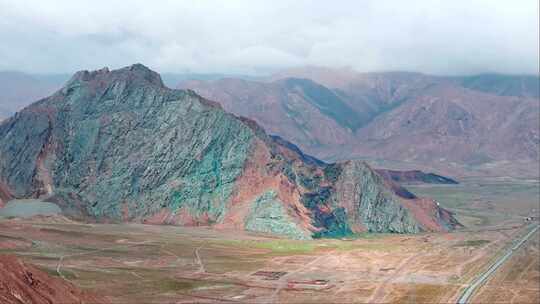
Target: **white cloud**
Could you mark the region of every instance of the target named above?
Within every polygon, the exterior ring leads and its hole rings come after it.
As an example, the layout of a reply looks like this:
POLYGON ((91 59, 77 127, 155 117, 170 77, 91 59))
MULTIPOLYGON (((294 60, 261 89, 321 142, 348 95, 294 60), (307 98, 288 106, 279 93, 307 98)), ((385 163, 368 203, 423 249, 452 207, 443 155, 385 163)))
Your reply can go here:
POLYGON ((172 72, 189 71, 197 72, 246 73, 305 65, 350 66, 361 71, 386 70, 408 70, 442 74, 454 74, 488 72, 519 73, 538 73, 538 0, 497 1, 493 0, 325 1, 234 1, 116 1, 112 0, 76 1, 38 1, 0 0, 0 69, 12 69, 36 72, 65 72, 109 66, 113 68, 136 62, 144 63, 160 71, 172 72))

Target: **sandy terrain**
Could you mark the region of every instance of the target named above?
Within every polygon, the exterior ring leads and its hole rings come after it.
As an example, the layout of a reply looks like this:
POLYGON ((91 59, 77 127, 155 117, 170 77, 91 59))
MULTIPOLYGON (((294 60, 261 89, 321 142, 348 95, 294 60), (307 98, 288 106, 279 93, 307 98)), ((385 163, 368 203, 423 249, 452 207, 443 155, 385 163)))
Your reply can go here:
POLYGON ((526 246, 517 253, 483 286, 472 300, 473 302, 486 303, 540 303, 540 233, 537 232, 525 245, 526 246))
POLYGON ((137 224, 111 224, 89 225, 73 223, 50 223, 46 217, 39 220, 4 220, 0 222, 0 252, 13 253, 78 286, 105 295, 114 303, 133 302, 192 301, 197 300, 212 301, 287 302, 389 302, 406 300, 447 302, 454 299, 463 284, 518 232, 520 227, 507 230, 440 234, 404 235, 363 235, 354 240, 333 240, 293 241, 254 235, 215 231, 203 228, 183 228, 168 226, 153 226, 137 224))

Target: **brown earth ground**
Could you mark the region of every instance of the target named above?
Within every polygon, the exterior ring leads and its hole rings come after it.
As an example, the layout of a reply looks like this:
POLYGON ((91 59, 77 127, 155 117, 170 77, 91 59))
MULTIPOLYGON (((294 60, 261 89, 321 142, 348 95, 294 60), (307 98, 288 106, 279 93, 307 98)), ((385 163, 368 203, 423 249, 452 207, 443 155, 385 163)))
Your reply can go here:
MULTIPOLYGON (((462 289, 520 235, 524 234, 526 223, 521 216, 529 213, 537 200, 536 184, 490 182, 470 185, 421 187, 414 189, 417 193, 431 193, 442 205, 455 211, 467 227, 460 231, 449 233, 430 233, 414 235, 362 234, 347 240, 332 240, 294 241, 234 231, 135 224, 83 224, 60 218, 6 219, 0 220, 0 253, 14 254, 35 265, 50 274, 62 278, 83 289, 106 297, 111 303, 215 302, 284 303, 419 302, 455 302, 462 289), (511 201, 512 189, 524 194, 511 201), (493 193, 502 187, 503 191, 493 200, 493 193)), ((537 303, 540 278, 538 271, 538 239, 516 254, 478 294, 474 301, 492 302, 493 292, 512 295, 515 303, 537 303)))
POLYGON ((471 301, 481 303, 540 303, 540 233, 537 232, 524 246, 521 250, 514 255, 479 291, 471 301))

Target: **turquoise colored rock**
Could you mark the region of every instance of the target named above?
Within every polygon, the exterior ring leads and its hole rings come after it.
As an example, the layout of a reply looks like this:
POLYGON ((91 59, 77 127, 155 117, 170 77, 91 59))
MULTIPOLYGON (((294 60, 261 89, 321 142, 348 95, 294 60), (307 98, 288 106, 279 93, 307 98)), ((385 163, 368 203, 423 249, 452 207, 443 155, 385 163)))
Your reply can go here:
POLYGON ((250 211, 245 221, 245 229, 249 231, 269 233, 294 239, 306 240, 311 238, 310 232, 303 229, 296 223, 294 218, 290 216, 284 206, 284 203, 277 198, 277 194, 273 191, 268 191, 259 197, 251 204, 250 211))
MULTIPOLYGON (((168 216, 178 215, 179 224, 212 224, 225 222, 235 192, 254 186, 244 180, 239 181, 248 163, 257 163, 259 179, 279 180, 285 190, 275 185, 254 194, 245 210, 244 229, 299 239, 315 237, 341 237, 349 235, 359 226, 374 232, 412 233, 427 230, 426 226, 400 202, 400 196, 377 174, 363 162, 348 162, 340 164, 327 164, 305 154, 292 144, 278 137, 269 136, 255 122, 226 113, 218 104, 204 99, 190 90, 173 90, 165 87, 158 74, 138 64, 114 71, 104 70, 78 72, 63 88, 50 97, 37 102, 0 124, 0 187, 16 198, 45 198, 58 204, 66 215, 101 220, 142 221, 161 214, 168 216), (290 191, 299 195, 279 195, 300 201, 282 202, 277 197, 277 191, 290 191), (255 159, 253 150, 260 147, 269 154, 269 159, 255 159), (305 210, 289 209, 304 204, 305 210)), ((452 216, 435 206, 436 215, 430 215, 444 227, 451 228, 455 225, 452 216)))

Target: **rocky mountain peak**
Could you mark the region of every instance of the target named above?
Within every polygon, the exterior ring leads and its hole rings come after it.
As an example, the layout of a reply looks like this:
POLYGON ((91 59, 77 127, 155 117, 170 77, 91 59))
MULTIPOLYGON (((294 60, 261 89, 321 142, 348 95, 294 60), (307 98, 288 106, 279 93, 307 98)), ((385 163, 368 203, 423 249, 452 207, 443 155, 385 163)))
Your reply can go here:
MULTIPOLYGON (((318 237, 340 237, 363 231, 409 233, 453 229, 452 215, 431 202, 420 204, 416 197, 384 180, 365 163, 354 161, 343 164, 327 164, 302 153, 300 149, 285 140, 270 136, 253 121, 232 115, 191 91, 169 89, 164 86, 159 75, 142 65, 137 64, 117 70, 84 71, 77 73, 61 92, 30 106, 6 123, 0 125, 0 188, 2 197, 24 198, 46 196, 61 207, 65 215, 107 221, 133 221, 146 223, 196 226, 205 225, 269 233, 299 239, 318 237)), ((320 100, 313 100, 314 105, 325 106, 320 100)))
POLYGON ((66 84, 63 91, 86 84, 93 86, 101 84, 110 84, 119 82, 123 82, 128 86, 154 86, 160 88, 166 88, 159 74, 144 65, 138 63, 119 69, 110 71, 107 67, 93 71, 84 70, 75 73, 72 77, 66 84))

